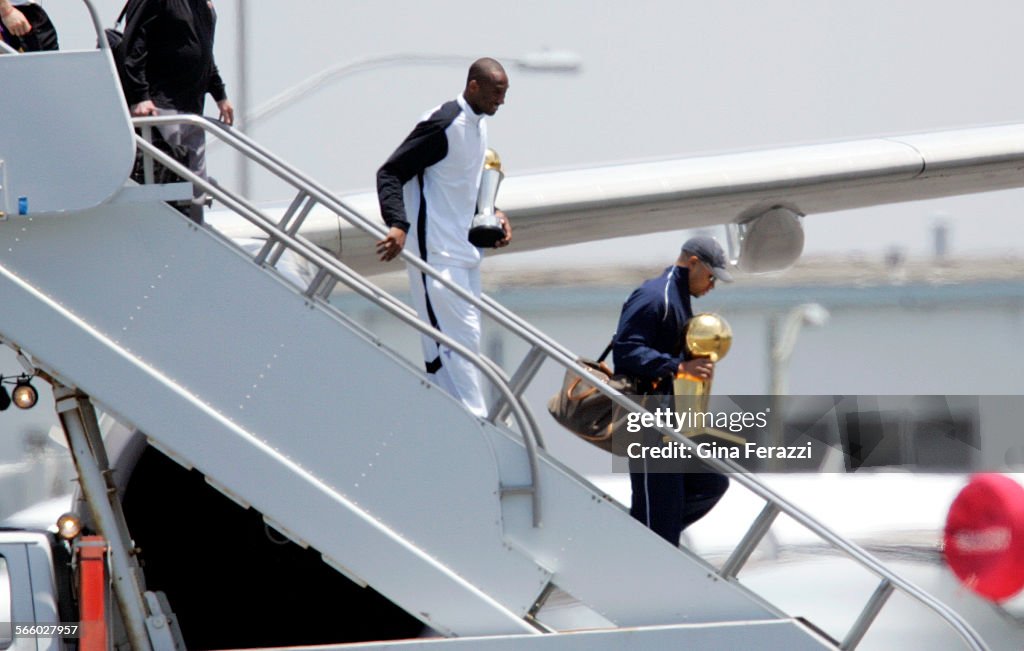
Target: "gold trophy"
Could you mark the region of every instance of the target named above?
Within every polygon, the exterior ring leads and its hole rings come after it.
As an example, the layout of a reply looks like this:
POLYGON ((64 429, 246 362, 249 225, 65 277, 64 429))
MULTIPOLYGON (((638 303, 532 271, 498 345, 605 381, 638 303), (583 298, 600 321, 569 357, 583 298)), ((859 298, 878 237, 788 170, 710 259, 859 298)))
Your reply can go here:
MULTIPOLYGON (((684 373, 678 373, 673 383, 675 409, 683 421, 694 424, 684 430, 687 436, 692 437, 704 435, 711 435, 733 444, 742 445, 746 439, 718 429, 706 423, 704 414, 708 412, 712 381, 684 373)), ((684 344, 691 358, 707 358, 716 363, 725 357, 731 346, 732 340, 732 332, 728 323, 719 315, 712 313, 702 313, 694 316, 686 323, 684 334, 684 344)))
POLYGON ((469 241, 475 246, 482 248, 493 248, 497 242, 504 238, 505 232, 500 220, 496 214, 495 207, 496 196, 500 184, 503 179, 502 165, 498 154, 492 149, 486 149, 484 164, 478 193, 477 206, 478 212, 472 220, 468 236, 469 241))

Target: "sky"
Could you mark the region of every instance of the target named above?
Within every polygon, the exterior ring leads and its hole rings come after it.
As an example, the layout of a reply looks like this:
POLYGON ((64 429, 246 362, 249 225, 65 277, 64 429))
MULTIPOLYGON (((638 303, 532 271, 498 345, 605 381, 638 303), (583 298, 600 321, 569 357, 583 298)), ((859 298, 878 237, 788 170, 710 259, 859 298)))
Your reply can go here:
MULTIPOLYGON (((507 63, 511 84, 506 104, 489 123, 490 143, 501 155, 507 176, 644 159, 677 157, 1021 121, 1024 114, 1024 87, 1019 82, 1019 62, 1024 59, 1024 4, 1013 0, 927 0, 835 2, 797 0, 709 2, 580 0, 521 0, 512 4, 457 1, 244 0, 250 77, 247 92, 240 92, 237 44, 239 0, 216 0, 219 19, 215 52, 228 91, 241 115, 326 68, 389 54, 456 55, 465 63, 431 66, 406 63, 342 75, 326 87, 297 98, 286 109, 246 133, 289 162, 337 192, 370 190, 376 169, 424 112, 461 92, 467 65, 478 56, 494 56, 507 63), (528 73, 515 67, 515 58, 546 49, 574 52, 583 63, 579 74, 528 73)), ((914 257, 927 255, 936 221, 948 224, 953 255, 1024 255, 1021 190, 810 216, 806 221, 806 255, 859 253, 879 257, 895 247, 914 257)), ((605 264, 674 257, 684 234, 581 245, 494 260, 504 266, 599 261, 605 264)), ((94 48, 96 37, 81 0, 45 0, 64 49, 94 48)), ((210 172, 229 188, 236 182, 236 160, 223 148, 211 148, 210 172)), ((256 198, 266 200, 291 198, 267 178, 256 176, 256 198)), ((112 25, 122 6, 121 0, 93 0, 106 27, 112 25)), ((31 426, 40 416, 6 413, 4 430, 31 426)), ((208 101, 206 115, 217 114, 208 101)))

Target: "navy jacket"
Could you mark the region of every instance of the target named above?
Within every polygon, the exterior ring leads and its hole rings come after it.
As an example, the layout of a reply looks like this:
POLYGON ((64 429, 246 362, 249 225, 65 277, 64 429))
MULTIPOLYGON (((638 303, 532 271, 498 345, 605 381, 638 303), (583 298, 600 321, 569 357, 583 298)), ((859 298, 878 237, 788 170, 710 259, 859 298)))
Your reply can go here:
MULTIPOLYGON (((685 357, 682 339, 686 322, 693 315, 690 299, 687 268, 673 265, 656 278, 649 279, 633 292, 623 306, 613 349, 614 368, 616 373, 630 375, 647 382, 662 379, 654 393, 670 393, 672 385, 669 380, 674 377, 679 364, 685 357)), ((651 387, 642 383, 638 388, 645 392, 652 392, 651 387)))

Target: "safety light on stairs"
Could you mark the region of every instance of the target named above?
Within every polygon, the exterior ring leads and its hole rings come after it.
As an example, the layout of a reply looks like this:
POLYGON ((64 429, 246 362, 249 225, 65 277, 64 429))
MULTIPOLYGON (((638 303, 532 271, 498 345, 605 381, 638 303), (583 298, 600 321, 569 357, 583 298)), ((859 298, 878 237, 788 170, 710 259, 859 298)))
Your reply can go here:
POLYGON ((32 377, 23 373, 16 378, 0 375, 0 411, 4 411, 10 407, 12 403, 22 409, 30 409, 38 402, 38 393, 31 383, 32 377), (13 390, 9 393, 4 384, 15 385, 13 390))
POLYGON ((76 514, 68 512, 63 514, 58 518, 57 523, 58 535, 65 540, 71 540, 77 537, 82 532, 82 525, 81 521, 76 514))
POLYGON ((38 402, 38 393, 31 383, 31 378, 23 374, 17 380, 15 388, 12 393, 11 399, 16 406, 22 409, 30 409, 38 402))

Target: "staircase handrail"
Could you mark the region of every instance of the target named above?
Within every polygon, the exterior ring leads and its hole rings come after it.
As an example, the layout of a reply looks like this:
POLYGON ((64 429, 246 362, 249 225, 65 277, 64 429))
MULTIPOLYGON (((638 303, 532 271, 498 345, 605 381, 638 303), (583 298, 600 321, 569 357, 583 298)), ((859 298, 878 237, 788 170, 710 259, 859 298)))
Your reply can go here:
MULTIPOLYGON (((775 491, 740 465, 728 459, 701 459, 708 466, 731 475, 733 479, 767 502, 766 508, 751 526, 734 555, 718 572, 724 580, 734 580, 746 558, 767 531, 776 515, 782 512, 883 580, 840 646, 851 651, 857 646, 892 591, 897 590, 934 612, 956 632, 967 647, 975 651, 984 651, 988 648, 975 630, 956 612, 916 586, 897 575, 860 546, 828 528, 775 491)), ((135 126, 154 126, 162 124, 188 124, 199 127, 220 139, 283 180, 307 193, 315 200, 373 237, 383 239, 387 230, 347 205, 320 184, 305 176, 247 137, 215 120, 193 115, 134 118, 135 126)), ((360 275, 301 236, 292 236, 282 231, 245 200, 200 178, 141 138, 136 138, 142 148, 177 173, 217 198, 273 238, 301 254, 322 269, 340 277, 360 275)), ((429 264, 403 249, 402 260, 434 279, 564 368, 586 377, 588 372, 573 353, 488 296, 477 297, 446 279, 429 264)), ((533 471, 536 459, 523 406, 505 382, 500 380, 485 361, 475 360, 474 364, 498 387, 521 429, 533 471)), ((442 338, 443 334, 415 319, 407 320, 409 311, 395 310, 391 301, 398 301, 382 290, 371 293, 357 283, 352 289, 389 310, 420 331, 458 350, 442 338), (388 295, 382 304, 380 295, 388 295)), ((651 413, 628 397, 600 382, 594 382, 593 387, 621 407, 635 413, 651 413)), ((688 437, 668 427, 654 427, 663 435, 694 452, 697 448, 688 437)), ((539 491, 534 473, 534 507, 535 527, 539 524, 539 491)), ((459 352, 470 360, 474 356, 463 348, 459 352)))

